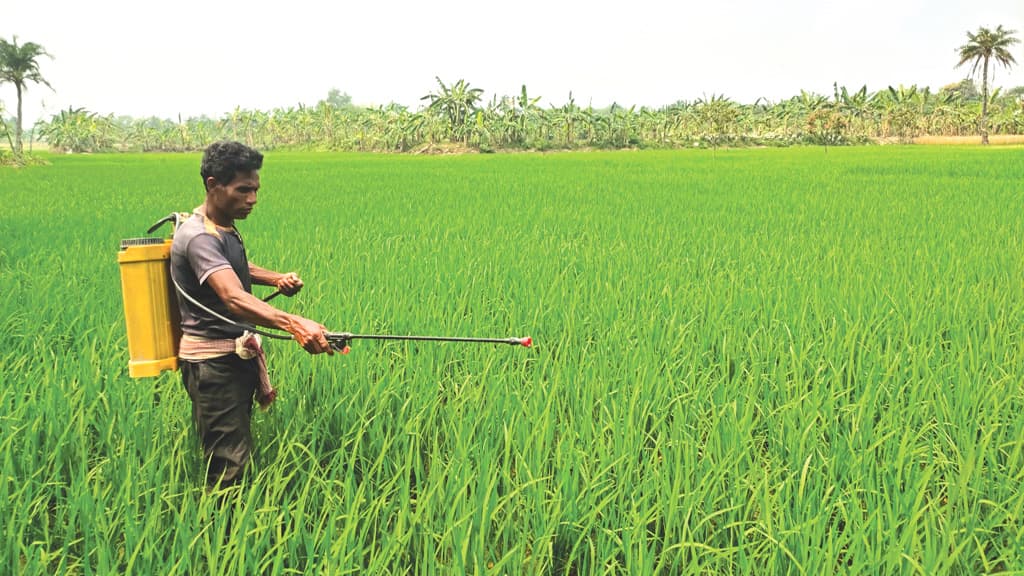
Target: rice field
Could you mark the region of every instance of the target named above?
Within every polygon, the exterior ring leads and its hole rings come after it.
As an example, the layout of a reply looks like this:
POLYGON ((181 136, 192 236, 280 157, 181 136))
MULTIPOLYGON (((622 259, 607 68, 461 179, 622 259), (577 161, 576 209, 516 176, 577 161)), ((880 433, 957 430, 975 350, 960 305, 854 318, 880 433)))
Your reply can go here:
POLYGON ((490 155, 432 157, 268 152, 258 206, 240 226, 252 263, 301 274, 307 288, 274 304, 340 331, 469 336, 533 336, 534 347, 356 341, 349 356, 310 357, 292 343, 270 343, 267 361, 280 398, 269 411, 254 413, 255 452, 248 482, 238 489, 208 494, 187 396, 177 374, 130 380, 116 254, 119 239, 140 236, 158 218, 202 203, 198 155, 52 156, 52 165, 0 171, 0 518, 0 572, 16 574, 1024 574, 1024 219, 1020 215, 1024 148, 895 147, 490 155))

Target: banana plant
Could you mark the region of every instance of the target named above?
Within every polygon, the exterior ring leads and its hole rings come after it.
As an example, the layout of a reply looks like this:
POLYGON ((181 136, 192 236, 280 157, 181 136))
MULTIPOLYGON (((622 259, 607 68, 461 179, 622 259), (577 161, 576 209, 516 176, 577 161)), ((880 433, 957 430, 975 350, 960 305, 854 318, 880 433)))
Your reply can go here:
POLYGON ((928 98, 922 95, 915 84, 908 87, 901 85, 897 88, 889 86, 887 92, 883 92, 883 97, 879 100, 884 110, 883 119, 883 128, 885 136, 896 136, 900 142, 908 142, 918 134, 922 110, 926 107, 921 103, 928 98))
POLYGON ((470 128, 467 121, 477 109, 477 105, 484 90, 477 88, 472 88, 463 78, 448 86, 439 77, 435 77, 440 89, 438 93, 430 93, 422 97, 421 100, 429 100, 428 112, 444 117, 448 123, 447 132, 451 142, 461 141, 468 145, 470 128))
POLYGON ((53 149, 70 153, 79 152, 92 152, 112 149, 116 140, 116 129, 111 116, 100 116, 95 113, 89 112, 83 108, 74 108, 70 107, 52 116, 50 120, 42 125, 39 133, 53 149))
POLYGON ((715 150, 723 143, 727 141, 735 131, 737 121, 740 116, 738 106, 734 102, 725 96, 712 94, 710 98, 706 97, 698 100, 694 103, 694 108, 701 130, 701 139, 710 143, 715 150))

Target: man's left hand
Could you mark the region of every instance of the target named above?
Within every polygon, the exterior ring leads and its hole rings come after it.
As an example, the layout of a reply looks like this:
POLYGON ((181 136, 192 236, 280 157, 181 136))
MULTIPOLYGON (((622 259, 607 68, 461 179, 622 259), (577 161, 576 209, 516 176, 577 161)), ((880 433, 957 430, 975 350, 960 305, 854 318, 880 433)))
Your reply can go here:
POLYGON ((287 296, 292 296, 300 291, 303 286, 303 282, 296 273, 292 272, 283 274, 276 282, 275 286, 281 293, 287 296))

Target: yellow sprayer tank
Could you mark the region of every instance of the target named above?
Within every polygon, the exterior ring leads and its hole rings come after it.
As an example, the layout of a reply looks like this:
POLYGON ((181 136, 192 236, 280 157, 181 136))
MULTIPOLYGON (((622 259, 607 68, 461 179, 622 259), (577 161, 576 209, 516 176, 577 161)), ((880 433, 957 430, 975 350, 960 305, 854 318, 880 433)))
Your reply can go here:
POLYGON ((121 241, 121 248, 118 254, 129 352, 129 375, 134 378, 157 376, 164 370, 176 370, 178 366, 177 354, 180 337, 180 317, 169 268, 171 240, 160 238, 138 238, 121 241))

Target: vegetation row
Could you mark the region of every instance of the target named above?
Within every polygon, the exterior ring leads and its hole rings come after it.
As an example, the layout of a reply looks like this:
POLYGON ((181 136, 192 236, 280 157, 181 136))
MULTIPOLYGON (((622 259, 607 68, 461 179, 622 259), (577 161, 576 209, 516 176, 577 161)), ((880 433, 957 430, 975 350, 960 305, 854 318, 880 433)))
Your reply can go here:
MULTIPOLYGON (((490 151, 498 149, 661 148, 812 144, 838 145, 890 139, 905 142, 919 136, 953 136, 978 135, 986 145, 990 134, 1024 134, 1024 87, 990 91, 989 73, 997 64, 1008 68, 1017 63, 1010 49, 1019 42, 1015 31, 999 27, 967 32, 968 41, 958 49, 958 67, 970 65, 969 77, 936 91, 912 85, 869 92, 867 86, 852 90, 834 84, 832 96, 803 91, 789 99, 776 102, 760 99, 752 104, 741 104, 721 94, 656 108, 614 105, 601 109, 578 105, 571 92, 565 105, 544 107, 522 86, 520 94, 483 99, 483 91, 462 79, 448 84, 437 77, 437 89, 421 98, 426 104, 415 111, 398 104, 365 108, 353 106, 351 97, 334 89, 318 104, 262 111, 237 108, 219 118, 200 117, 174 120, 107 116, 73 106, 35 124, 29 137, 42 139, 51 149, 68 152, 197 150, 216 139, 229 138, 265 149, 285 148, 400 152, 454 146, 490 151)), ((16 36, 11 43, 0 38, 0 83, 12 83, 17 91, 17 116, 2 125, 15 158, 22 158, 22 95, 29 82, 50 86, 40 72, 38 59, 49 55, 41 45, 29 42, 19 45, 16 36)))

